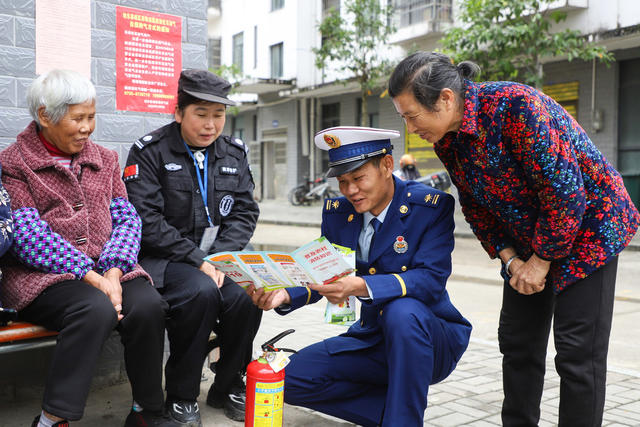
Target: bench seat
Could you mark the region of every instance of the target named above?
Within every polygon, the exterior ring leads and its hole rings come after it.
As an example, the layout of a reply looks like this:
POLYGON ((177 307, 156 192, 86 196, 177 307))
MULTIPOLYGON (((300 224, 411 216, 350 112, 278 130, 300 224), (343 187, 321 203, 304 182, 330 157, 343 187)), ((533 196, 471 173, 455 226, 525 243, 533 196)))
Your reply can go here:
POLYGON ((27 349, 55 345, 57 332, 48 330, 46 328, 26 322, 17 321, 5 326, 0 327, 0 353, 7 353, 27 349))

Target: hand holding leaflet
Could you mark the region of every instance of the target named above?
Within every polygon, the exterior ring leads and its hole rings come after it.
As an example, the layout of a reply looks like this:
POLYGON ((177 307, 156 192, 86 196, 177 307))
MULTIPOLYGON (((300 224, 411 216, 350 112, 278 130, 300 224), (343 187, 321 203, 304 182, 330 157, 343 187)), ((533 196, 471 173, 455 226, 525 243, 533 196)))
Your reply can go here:
POLYGON ((320 284, 329 283, 347 275, 355 270, 343 258, 325 237, 320 237, 290 253, 266 251, 252 252, 228 252, 213 254, 204 259, 210 263, 243 287, 253 284, 256 289, 263 287, 268 291, 285 287, 300 286, 306 286, 313 283, 320 284))

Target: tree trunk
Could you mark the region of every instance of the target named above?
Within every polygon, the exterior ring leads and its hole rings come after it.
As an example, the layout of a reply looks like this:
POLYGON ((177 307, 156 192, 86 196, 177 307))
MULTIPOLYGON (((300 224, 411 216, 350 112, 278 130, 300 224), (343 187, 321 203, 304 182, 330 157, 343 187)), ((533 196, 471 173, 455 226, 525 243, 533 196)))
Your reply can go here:
POLYGON ((367 99, 367 95, 366 91, 362 91, 364 92, 361 92, 362 97, 361 98, 361 110, 360 115, 361 113, 360 122, 360 126, 364 126, 362 127, 368 126, 368 122, 367 124, 368 118, 367 99))

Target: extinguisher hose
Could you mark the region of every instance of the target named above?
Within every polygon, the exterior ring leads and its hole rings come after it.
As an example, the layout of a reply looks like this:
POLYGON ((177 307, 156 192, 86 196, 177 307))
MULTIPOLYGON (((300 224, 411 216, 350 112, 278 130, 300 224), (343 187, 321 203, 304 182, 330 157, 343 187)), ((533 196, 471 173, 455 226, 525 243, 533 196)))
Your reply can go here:
POLYGON ((281 339, 296 331, 293 329, 289 329, 284 331, 262 344, 261 347, 263 351, 286 351, 296 353, 296 351, 288 349, 279 349, 274 347, 274 344, 281 339))

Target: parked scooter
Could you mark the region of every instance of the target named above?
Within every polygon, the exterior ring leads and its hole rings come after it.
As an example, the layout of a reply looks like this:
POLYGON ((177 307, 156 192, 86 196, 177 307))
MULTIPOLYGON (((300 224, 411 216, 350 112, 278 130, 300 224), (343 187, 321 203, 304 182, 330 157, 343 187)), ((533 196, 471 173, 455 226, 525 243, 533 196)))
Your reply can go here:
POLYGON ((446 171, 439 171, 416 179, 417 182, 420 182, 433 188, 443 191, 447 191, 451 185, 451 181, 450 177, 446 171))
POLYGON ((333 189, 327 181, 326 175, 322 175, 311 182, 306 176, 304 180, 305 183, 297 186, 290 190, 288 194, 288 199, 291 204, 295 206, 303 204, 310 204, 315 201, 321 201, 328 198, 335 198, 341 195, 333 189))

